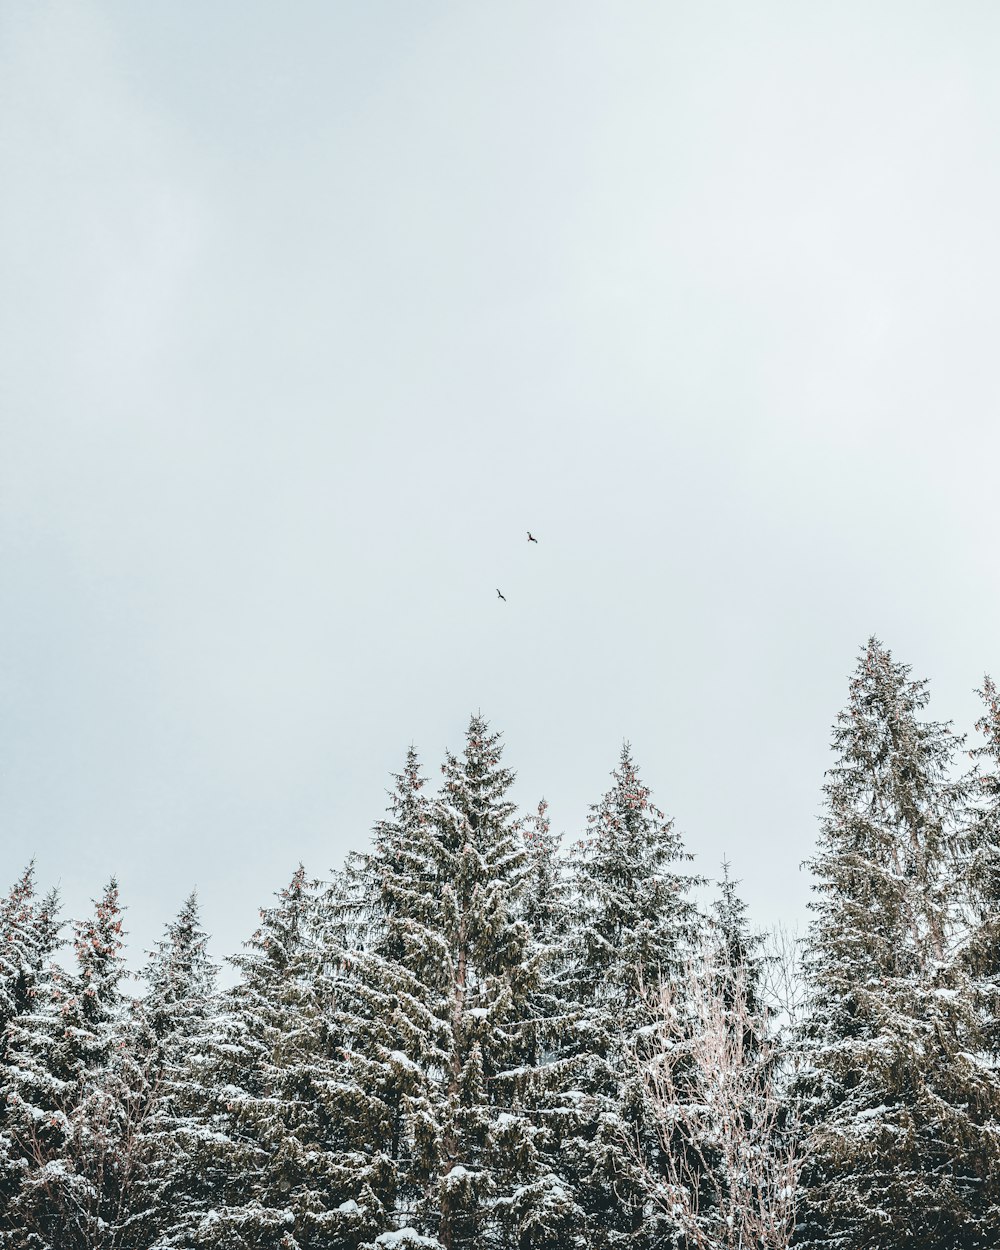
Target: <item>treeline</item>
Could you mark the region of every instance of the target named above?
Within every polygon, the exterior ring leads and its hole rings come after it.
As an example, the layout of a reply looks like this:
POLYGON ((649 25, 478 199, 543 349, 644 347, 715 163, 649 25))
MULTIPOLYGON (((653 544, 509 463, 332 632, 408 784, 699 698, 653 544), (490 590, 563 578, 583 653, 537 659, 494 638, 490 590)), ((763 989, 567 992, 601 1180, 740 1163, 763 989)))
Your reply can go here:
POLYGON ((813 918, 801 947, 769 948, 753 930, 727 871, 708 906, 677 829, 654 804, 627 747, 580 840, 564 853, 542 803, 530 817, 517 813, 498 735, 474 716, 461 754, 448 754, 433 794, 411 749, 369 851, 353 854, 331 881, 313 882, 298 868, 237 958, 238 984, 219 991, 193 894, 166 930, 136 987, 124 973, 122 909, 112 880, 89 919, 64 926, 55 894, 40 893, 30 867, 0 904, 0 1242, 4 1250, 624 1250, 780 1250, 791 1245, 838 1250, 996 1250, 1000 1226, 1000 700, 987 678, 975 747, 926 714, 927 688, 874 639, 863 650, 834 732, 814 878, 813 918))

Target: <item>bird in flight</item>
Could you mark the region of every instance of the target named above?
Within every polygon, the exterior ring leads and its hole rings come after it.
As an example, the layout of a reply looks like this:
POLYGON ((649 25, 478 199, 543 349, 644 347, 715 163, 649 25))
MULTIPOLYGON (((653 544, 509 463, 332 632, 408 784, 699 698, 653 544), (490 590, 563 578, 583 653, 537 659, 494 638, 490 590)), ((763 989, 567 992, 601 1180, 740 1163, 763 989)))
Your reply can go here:
POLYGON ((533 542, 537 544, 538 540, 532 535, 529 530, 527 533, 527 539, 529 542, 533 542))
POLYGON ((497 589, 497 594, 499 598, 505 602, 506 602, 506 597, 501 593, 499 589, 497 589))

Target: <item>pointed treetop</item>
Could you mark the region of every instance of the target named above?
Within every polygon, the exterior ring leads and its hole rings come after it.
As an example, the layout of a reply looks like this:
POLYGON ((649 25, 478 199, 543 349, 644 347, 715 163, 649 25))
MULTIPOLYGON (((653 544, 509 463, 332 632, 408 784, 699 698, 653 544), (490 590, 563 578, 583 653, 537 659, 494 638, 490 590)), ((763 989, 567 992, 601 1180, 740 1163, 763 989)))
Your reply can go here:
MULTIPOLYGON (((904 805, 923 792, 921 779, 939 781, 949 770, 955 750, 965 739, 953 731, 950 722, 925 721, 917 716, 929 703, 928 681, 911 679, 911 666, 894 660, 892 653, 874 636, 862 650, 854 673, 850 679, 848 704, 836 717, 831 742, 839 760, 827 771, 824 791, 831 807, 855 801, 859 792, 874 785, 887 786, 892 801, 904 805)), ((948 793, 958 797, 958 787, 948 793)))
POLYGON ((387 790, 389 819, 376 822, 374 829, 376 848, 381 852, 396 839, 402 828, 422 816, 425 801, 420 792, 427 783, 422 773, 419 757, 415 747, 411 744, 407 751, 402 771, 391 774, 395 783, 394 788, 387 790))
POLYGON ((166 925, 163 938, 157 942, 155 950, 149 953, 149 962, 143 974, 149 989, 150 1000, 165 1007, 210 995, 214 987, 216 971, 207 953, 208 936, 201 927, 197 890, 192 890, 183 903, 175 919, 166 925))
POLYGON ((602 830, 620 823, 628 830, 643 827, 647 819, 671 829, 674 822, 667 820, 665 813, 651 801, 652 790, 642 780, 629 742, 625 741, 622 746, 618 766, 611 773, 613 785, 598 804, 592 805, 587 820, 592 832, 592 837, 600 837, 602 830))
POLYGON ((127 974, 124 961, 125 934, 117 880, 112 876, 100 898, 94 901, 95 910, 92 917, 74 923, 73 943, 78 969, 78 983, 85 1017, 94 1023, 112 1013, 119 996, 119 983, 127 974))
POLYGON ((307 879, 304 865, 300 861, 288 885, 277 892, 278 906, 259 909, 260 924, 250 939, 243 943, 248 953, 231 956, 227 961, 239 968, 249 977, 283 975, 290 962, 301 954, 309 935, 309 925, 314 899, 315 883, 307 879))
POLYGON ((414 744, 411 743, 407 749, 404 765, 402 771, 393 775, 398 784, 397 789, 404 788, 414 791, 419 791, 425 784, 425 779, 422 775, 419 754, 414 744))
MULTIPOLYGON (((975 728, 986 740, 984 745, 974 748, 970 753, 973 758, 984 758, 1000 763, 1000 693, 991 677, 984 675, 982 688, 976 691, 985 705, 984 713, 975 721, 975 728)), ((1000 777, 995 779, 1000 793, 1000 777)))
POLYGON ((0 903, 0 938, 9 939, 13 928, 27 922, 32 912, 35 893, 34 877, 36 872, 33 858, 27 865, 4 899, 0 903))
POLYGON ((544 797, 539 800, 535 813, 530 816, 522 834, 526 843, 535 848, 543 848, 558 840, 551 832, 551 823, 548 813, 548 803, 544 797))
POLYGON ((746 904, 737 892, 737 886, 741 883, 730 875, 730 861, 725 857, 722 862, 722 878, 716 883, 720 892, 714 903, 713 907, 720 928, 725 932, 741 930, 744 924, 748 909, 746 904))
POLYGON ((82 968, 90 968, 109 963, 118 957, 124 946, 123 911, 119 901, 119 886, 116 878, 112 875, 100 899, 93 900, 95 909, 93 917, 75 924, 76 936, 73 944, 82 968))
POLYGON ((463 755, 459 757, 449 751, 441 768, 444 777, 443 796, 466 814, 474 823, 486 808, 493 807, 496 814, 505 818, 515 810, 513 804, 501 804, 502 812, 496 805, 515 780, 515 772, 502 766, 501 760, 503 752, 501 732, 490 733, 489 723, 479 712, 470 718, 463 755))

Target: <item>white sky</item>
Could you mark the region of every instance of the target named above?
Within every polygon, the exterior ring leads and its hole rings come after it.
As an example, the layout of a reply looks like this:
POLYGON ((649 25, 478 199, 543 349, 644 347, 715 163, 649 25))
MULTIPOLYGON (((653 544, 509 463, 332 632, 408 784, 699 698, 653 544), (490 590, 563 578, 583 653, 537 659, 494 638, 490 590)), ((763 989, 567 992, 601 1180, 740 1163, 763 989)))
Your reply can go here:
POLYGON ((300 858, 319 875, 364 841, 410 740, 433 772, 477 708, 504 732, 524 805, 549 797, 555 826, 575 837, 628 736, 647 780, 709 874, 726 853, 760 924, 801 918, 829 735, 858 646, 874 631, 932 682, 934 713, 971 727, 982 670, 999 672, 997 339, 1000 319, 1000 8, 990 3, 482 3, 12 3, 0 12, 0 874, 11 881, 31 854, 75 914, 117 872, 138 954, 197 884, 218 954, 234 951, 300 858))

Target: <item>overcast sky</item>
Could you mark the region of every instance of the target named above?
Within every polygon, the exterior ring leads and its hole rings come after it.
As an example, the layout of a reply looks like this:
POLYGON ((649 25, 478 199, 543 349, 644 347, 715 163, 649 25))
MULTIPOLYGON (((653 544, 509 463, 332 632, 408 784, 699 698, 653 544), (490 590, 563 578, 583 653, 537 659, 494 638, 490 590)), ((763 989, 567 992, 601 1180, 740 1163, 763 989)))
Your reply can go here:
POLYGON ((410 741, 432 774, 478 708, 503 732, 523 805, 549 797, 555 827, 575 837, 628 737, 645 777, 709 875, 727 854, 759 924, 802 918, 830 731, 859 647, 873 631, 932 683, 933 712, 971 728, 982 671, 1000 672, 997 479, 1000 303, 1000 8, 992 3, 431 3, 9 2, 0 9, 0 867, 5 886, 31 855, 78 915, 112 872, 120 876, 135 951, 146 949, 195 885, 219 955, 234 951, 300 858, 319 876, 364 842, 410 741))

